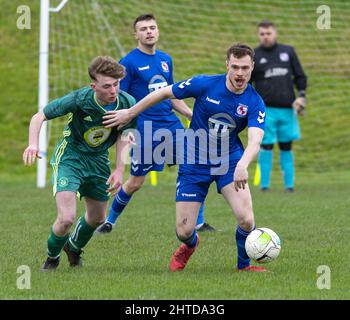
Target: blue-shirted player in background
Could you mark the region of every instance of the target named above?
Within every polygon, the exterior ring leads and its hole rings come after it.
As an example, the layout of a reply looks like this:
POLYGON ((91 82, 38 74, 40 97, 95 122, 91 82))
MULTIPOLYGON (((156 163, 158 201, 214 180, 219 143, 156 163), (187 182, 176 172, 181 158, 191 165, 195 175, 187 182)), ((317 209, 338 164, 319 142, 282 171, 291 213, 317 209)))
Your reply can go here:
POLYGON ((182 271, 199 243, 199 238, 195 229, 196 220, 201 203, 205 200, 210 184, 215 180, 218 192, 222 194, 234 213, 238 223, 236 230, 236 241, 238 257, 237 262, 238 270, 265 272, 265 268, 250 265, 250 261, 245 249, 245 242, 248 235, 255 227, 254 217, 251 194, 248 184, 248 166, 258 154, 264 132, 265 112, 264 102, 252 86, 248 83, 254 66, 254 52, 249 46, 242 44, 237 44, 228 49, 226 62, 227 74, 212 76, 199 76, 174 84, 150 94, 127 111, 119 111, 109 112, 104 118, 104 126, 109 127, 116 126, 120 127, 148 108, 166 99, 181 99, 192 97, 196 99, 189 131, 197 132, 208 141, 216 140, 218 149, 225 153, 222 148, 226 143, 227 147, 226 157, 221 158, 220 166, 226 170, 216 171, 218 167, 212 160, 217 152, 217 148, 203 150, 206 145, 196 139, 186 140, 185 149, 191 152, 185 152, 185 163, 179 166, 176 195, 176 229, 177 237, 182 243, 173 255, 170 262, 170 271, 182 271), (238 134, 248 126, 248 143, 245 151, 238 134), (189 158, 193 156, 195 152, 195 164, 189 164, 189 158), (203 163, 203 153, 210 159, 203 163))
MULTIPOLYGON (((120 63, 125 66, 127 74, 121 82, 121 89, 134 97, 138 101, 143 98, 151 92, 155 91, 174 83, 173 76, 173 66, 171 57, 167 54, 159 50, 156 50, 156 44, 159 38, 159 32, 155 17, 151 14, 145 14, 136 18, 133 25, 135 37, 138 42, 138 46, 124 57, 121 59, 120 63)), ((183 101, 175 99, 170 100, 168 99, 148 110, 140 114, 138 118, 138 130, 140 134, 140 141, 135 141, 141 144, 141 155, 153 156, 153 151, 161 142, 156 142, 152 141, 152 136, 155 131, 159 129, 165 128, 174 133, 176 129, 184 129, 180 120, 172 110, 173 108, 181 114, 191 120, 192 116, 192 111, 183 101)), ((130 200, 133 194, 142 187, 146 176, 150 171, 162 171, 164 168, 164 163, 156 163, 153 158, 151 162, 147 162, 144 157, 138 158, 133 155, 131 161, 131 169, 130 176, 116 195, 111 207, 106 222, 97 229, 97 233, 110 233, 118 218, 130 200)), ((204 206, 202 205, 199 210, 199 214, 196 227, 200 231, 215 231, 215 229, 208 224, 204 222, 204 206)), ((170 161, 169 165, 176 163, 176 140, 171 140, 173 144, 174 156, 170 161)), ((171 136, 175 137, 175 133, 171 136)))

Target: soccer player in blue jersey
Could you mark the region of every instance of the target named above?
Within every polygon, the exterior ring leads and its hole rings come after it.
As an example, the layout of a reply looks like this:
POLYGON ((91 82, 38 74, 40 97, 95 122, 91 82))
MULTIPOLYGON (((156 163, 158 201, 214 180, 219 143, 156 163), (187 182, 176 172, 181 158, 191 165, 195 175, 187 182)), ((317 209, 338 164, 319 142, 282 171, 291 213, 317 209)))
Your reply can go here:
POLYGON ((218 193, 222 194, 232 210, 238 222, 236 230, 236 241, 238 257, 237 262, 237 270, 264 272, 265 268, 250 265, 250 260, 245 249, 245 242, 248 235, 255 227, 251 195, 248 183, 248 166, 258 154, 264 132, 265 112, 264 102, 252 86, 248 83, 254 66, 254 52, 249 46, 242 44, 236 44, 228 49, 226 62, 227 70, 226 74, 212 76, 197 76, 163 88, 150 94, 128 110, 109 112, 104 118, 104 126, 109 127, 121 127, 130 121, 140 113, 163 100, 175 98, 180 99, 191 97, 196 98, 190 128, 186 132, 197 133, 198 139, 184 139, 184 163, 179 165, 176 194, 176 229, 177 237, 182 243, 172 256, 169 267, 171 272, 183 270, 199 243, 199 238, 195 229, 196 219, 200 205, 204 201, 211 183, 215 180, 218 193), (238 135, 248 126, 248 143, 245 151, 238 135), (221 149, 221 159, 217 162, 219 151, 221 149))
MULTIPOLYGON (((149 93, 174 83, 173 76, 173 65, 171 57, 167 54, 159 50, 156 50, 156 45, 159 38, 159 31, 155 17, 151 14, 145 14, 136 18, 133 25, 135 37, 138 42, 138 46, 124 57, 121 59, 120 63, 125 66, 127 73, 125 78, 121 82, 121 89, 133 96, 138 101, 145 97, 149 93)), ((152 156, 154 150, 162 141, 152 141, 153 134, 159 129, 165 128, 174 133, 178 129, 184 129, 180 120, 172 110, 173 108, 190 120, 192 116, 192 111, 183 101, 175 99, 167 99, 153 107, 153 108, 142 113, 138 117, 138 129, 140 140, 135 142, 141 144, 141 154, 148 153, 148 156, 152 156)), ((116 195, 111 207, 106 222, 97 229, 97 233, 110 233, 118 218, 130 200, 133 194, 141 188, 145 180, 146 175, 151 171, 162 171, 164 168, 164 162, 152 160, 146 161, 147 156, 138 158, 134 153, 131 160, 131 169, 130 176, 116 195)), ((196 227, 200 231, 214 231, 215 229, 208 224, 204 222, 203 204, 200 209, 196 227)), ((170 139, 173 145, 174 155, 172 159, 169 159, 168 164, 171 165, 176 163, 176 140, 170 139)), ((171 135, 175 138, 175 133, 171 135)))

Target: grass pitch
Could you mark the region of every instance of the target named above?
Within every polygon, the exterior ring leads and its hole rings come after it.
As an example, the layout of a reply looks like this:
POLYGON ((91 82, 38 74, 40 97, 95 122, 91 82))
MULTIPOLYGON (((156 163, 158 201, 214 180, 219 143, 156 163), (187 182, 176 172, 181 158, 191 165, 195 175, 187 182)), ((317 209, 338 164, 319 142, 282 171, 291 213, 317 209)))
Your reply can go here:
MULTIPOLYGON (((1 231, 0 250, 1 254, 0 299, 236 299, 350 299, 350 275, 348 271, 349 253, 348 235, 350 230, 348 212, 350 201, 348 194, 350 183, 323 179, 323 183, 306 181, 298 185, 296 194, 286 194, 277 184, 271 194, 261 194, 256 188, 252 187, 255 214, 258 227, 266 226, 276 231, 282 239, 282 250, 279 259, 265 266, 273 272, 265 274, 236 273, 235 220, 222 197, 217 195, 213 186, 206 201, 206 218, 208 222, 223 231, 210 234, 202 234, 200 245, 183 272, 174 274, 168 271, 169 259, 179 244, 175 237, 174 185, 161 179, 158 187, 145 186, 134 198, 119 220, 117 228, 110 235, 93 237, 85 249, 83 270, 71 269, 63 252, 60 267, 53 273, 40 273, 39 269, 46 257, 46 242, 50 227, 55 218, 55 207, 50 188, 39 190, 34 187, 34 182, 19 183, 2 181, 0 185, 1 209, 0 219, 1 231), (18 290, 17 281, 21 274, 16 272, 20 265, 30 266, 31 274, 31 289, 18 290), (331 289, 318 290, 317 281, 322 274, 316 273, 320 264, 330 267, 331 289)), ((79 203, 79 212, 83 213, 83 203, 79 203)))

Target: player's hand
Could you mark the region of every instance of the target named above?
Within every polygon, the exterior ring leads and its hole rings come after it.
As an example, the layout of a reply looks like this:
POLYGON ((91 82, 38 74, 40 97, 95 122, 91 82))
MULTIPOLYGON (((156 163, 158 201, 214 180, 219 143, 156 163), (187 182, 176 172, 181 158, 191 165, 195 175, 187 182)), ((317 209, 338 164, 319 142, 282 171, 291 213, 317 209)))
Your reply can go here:
POLYGON ((107 128, 116 127, 120 129, 129 123, 132 119, 132 118, 128 109, 123 109, 125 110, 114 111, 110 111, 106 112, 105 116, 103 116, 103 125, 107 128))
POLYGON ((41 156, 39 156, 39 150, 38 146, 34 145, 29 145, 25 150, 23 154, 23 160, 25 165, 29 165, 30 166, 35 163, 36 158, 37 158, 41 159, 41 156))
POLYGON ((109 177, 106 183, 110 187, 105 191, 108 193, 112 196, 114 196, 120 189, 123 183, 123 172, 124 171, 116 169, 118 170, 113 171, 111 175, 109 177))
POLYGON ((238 163, 235 170, 234 175, 234 186, 236 191, 238 192, 240 188, 241 189, 245 189, 245 185, 247 184, 248 180, 248 172, 246 167, 241 165, 242 164, 238 163))
POLYGON ((304 116, 305 112, 305 109, 306 101, 304 97, 299 97, 295 99, 292 105, 292 106, 299 116, 304 116))

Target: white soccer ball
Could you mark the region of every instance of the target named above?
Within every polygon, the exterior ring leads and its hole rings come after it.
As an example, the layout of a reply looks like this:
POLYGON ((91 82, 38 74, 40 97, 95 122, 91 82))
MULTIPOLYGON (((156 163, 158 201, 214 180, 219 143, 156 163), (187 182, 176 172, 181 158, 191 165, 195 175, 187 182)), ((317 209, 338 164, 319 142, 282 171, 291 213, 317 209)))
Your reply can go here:
POLYGON ((276 259, 280 253, 281 247, 281 242, 279 236, 272 230, 268 228, 257 228, 250 233, 247 238, 245 244, 245 248, 248 255, 251 259, 259 263, 265 263, 270 262, 276 259))

